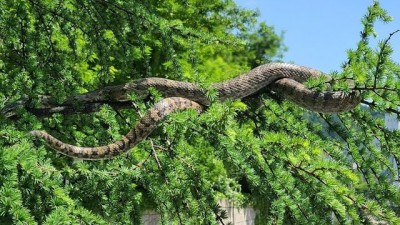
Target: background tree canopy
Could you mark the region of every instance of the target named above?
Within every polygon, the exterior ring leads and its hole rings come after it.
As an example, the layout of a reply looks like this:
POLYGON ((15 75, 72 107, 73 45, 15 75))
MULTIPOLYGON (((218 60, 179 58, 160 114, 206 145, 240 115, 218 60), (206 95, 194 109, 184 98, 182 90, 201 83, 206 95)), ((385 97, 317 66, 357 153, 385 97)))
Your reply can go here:
MULTIPOLYGON (((231 78, 258 65, 279 59, 285 50, 280 36, 275 33, 273 28, 257 21, 257 13, 239 7, 231 0, 150 1, 88 0, 2 0, 0 4, 0 148, 0 224, 139 224, 142 211, 152 209, 160 213, 165 223, 190 224, 217 224, 225 216, 216 203, 222 199, 229 199, 239 204, 252 206, 258 210, 257 224, 330 224, 333 214, 340 223, 365 223, 369 220, 383 220, 395 224, 400 224, 398 177, 399 172, 395 165, 400 159, 400 131, 386 129, 382 115, 386 113, 400 115, 400 66, 391 60, 390 40, 396 31, 376 46, 369 46, 369 38, 374 35, 374 22, 381 20, 388 22, 390 18, 377 1, 367 10, 359 43, 355 43, 355 49, 348 52, 348 61, 343 66, 343 70, 333 74, 332 89, 337 90, 362 90, 363 104, 348 113, 336 114, 319 114, 305 110, 271 92, 264 93, 261 98, 247 104, 237 101, 215 102, 200 117, 190 110, 172 115, 158 127, 152 135, 129 152, 112 160, 100 161, 84 161, 74 160, 56 153, 26 134, 32 129, 45 129, 65 142, 85 146, 94 146, 109 143, 125 134, 150 106, 162 98, 156 90, 152 90, 152 98, 131 103, 129 108, 117 106, 115 102, 104 104, 93 113, 85 113, 85 105, 69 104, 72 109, 84 109, 76 115, 74 111, 44 114, 40 109, 60 105, 71 97, 113 84, 120 84, 144 77, 161 77, 198 83, 207 89, 211 83, 231 78), (347 86, 349 79, 355 85, 347 86)), ((309 81, 308 86, 321 91, 324 87, 323 81, 309 81)), ((209 98, 215 101, 215 93, 209 89, 209 98)))

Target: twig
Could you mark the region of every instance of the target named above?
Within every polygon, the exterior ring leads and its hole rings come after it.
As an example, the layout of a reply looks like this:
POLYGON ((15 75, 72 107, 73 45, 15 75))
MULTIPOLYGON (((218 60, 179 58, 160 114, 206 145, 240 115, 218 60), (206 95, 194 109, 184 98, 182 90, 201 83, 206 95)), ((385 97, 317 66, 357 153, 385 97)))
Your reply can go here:
MULTIPOLYGON (((365 100, 363 100, 360 102, 371 107, 372 108, 377 107, 377 104, 376 103, 372 101, 372 102, 365 100)), ((391 108, 386 108, 385 111, 396 114, 399 118, 400 116, 400 110, 398 110, 391 108)))
POLYGON ((400 29, 389 34, 388 39, 387 37, 383 43, 383 44, 379 53, 377 62, 374 75, 374 82, 373 86, 375 90, 377 87, 377 80, 378 74, 381 70, 381 66, 383 65, 384 55, 384 51, 386 47, 387 47, 390 40, 396 33, 400 31, 400 29))
MULTIPOLYGON (((157 156, 156 150, 155 150, 153 141, 151 139, 150 142, 152 151, 152 155, 153 155, 156 162, 159 170, 160 170, 160 172, 163 170, 162 166, 157 156)), ((166 183, 168 184, 168 179, 165 178, 166 183)))

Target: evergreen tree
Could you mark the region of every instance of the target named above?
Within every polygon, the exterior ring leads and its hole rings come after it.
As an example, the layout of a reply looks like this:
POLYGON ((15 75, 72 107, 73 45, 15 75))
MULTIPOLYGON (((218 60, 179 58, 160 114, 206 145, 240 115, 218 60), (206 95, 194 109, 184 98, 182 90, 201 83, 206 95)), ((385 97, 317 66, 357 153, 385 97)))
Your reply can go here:
MULTIPOLYGON (((165 224, 218 224, 226 215, 218 206, 218 200, 228 199, 242 205, 250 205, 258 210, 257 224, 332 224, 332 214, 341 223, 364 223, 382 220, 394 224, 400 224, 399 210, 400 196, 397 185, 399 172, 392 162, 398 163, 400 155, 400 132, 387 129, 381 116, 385 113, 400 115, 400 66, 390 58, 392 51, 390 40, 396 31, 375 47, 368 42, 374 35, 374 23, 379 20, 387 22, 391 19, 376 1, 370 6, 362 22, 364 27, 355 49, 348 52, 348 61, 343 66, 343 70, 333 74, 330 85, 333 90, 361 91, 363 104, 349 112, 338 114, 320 114, 306 110, 268 91, 255 101, 242 102, 238 100, 219 102, 209 84, 231 78, 258 65, 279 60, 285 49, 280 36, 275 33, 273 28, 257 21, 257 13, 238 7, 232 0, 148 1, 88 0, 2 0, 0 7, 0 224, 140 224, 141 213, 149 208, 159 212, 165 224), (68 101, 71 97, 110 85, 122 84, 142 77, 161 77, 198 83, 207 90, 212 104, 199 116, 192 110, 172 114, 144 141, 127 153, 111 160, 97 161, 74 160, 59 154, 46 147, 42 141, 36 141, 27 134, 31 130, 44 129, 65 142, 84 146, 97 146, 112 142, 128 131, 148 108, 163 97, 155 90, 151 90, 152 97, 143 101, 130 94, 128 103, 106 101, 87 105, 68 101)), ((311 89, 325 90, 324 80, 311 80, 307 84, 311 89)))

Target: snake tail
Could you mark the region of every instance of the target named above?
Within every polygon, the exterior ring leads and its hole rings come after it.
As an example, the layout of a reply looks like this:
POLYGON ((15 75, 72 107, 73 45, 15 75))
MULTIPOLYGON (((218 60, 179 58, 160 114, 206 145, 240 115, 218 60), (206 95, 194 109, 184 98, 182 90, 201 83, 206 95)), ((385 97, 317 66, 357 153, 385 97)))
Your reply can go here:
POLYGON ((137 123, 130 131, 119 140, 105 146, 93 147, 80 147, 64 143, 46 132, 47 131, 35 130, 31 131, 30 134, 35 137, 40 138, 45 140, 46 144, 60 153, 70 157, 87 160, 109 159, 128 151, 149 135, 154 130, 158 123, 171 113, 181 110, 189 109, 193 109, 200 113, 203 111, 203 107, 199 104, 193 101, 179 97, 172 97, 170 98, 166 98, 155 104, 137 123))

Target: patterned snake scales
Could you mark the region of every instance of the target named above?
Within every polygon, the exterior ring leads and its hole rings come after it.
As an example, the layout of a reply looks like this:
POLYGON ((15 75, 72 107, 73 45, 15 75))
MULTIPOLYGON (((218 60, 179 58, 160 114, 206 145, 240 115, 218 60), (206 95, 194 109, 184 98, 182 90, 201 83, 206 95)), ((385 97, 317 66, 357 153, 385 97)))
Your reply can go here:
MULTIPOLYGON (((160 78, 144 78, 127 84, 126 87, 134 92, 141 97, 148 96, 148 87, 154 87, 166 97, 152 107, 122 139, 108 145, 96 147, 80 147, 64 143, 44 131, 35 130, 30 132, 32 136, 43 138, 48 146, 67 156, 87 160, 108 159, 121 154, 129 150, 149 135, 156 126, 158 122, 168 115, 175 111, 187 109, 193 109, 200 113, 209 103, 203 90, 198 86, 192 83, 176 81, 160 78)), ((270 63, 258 67, 245 74, 239 76, 230 80, 214 84, 213 87, 218 93, 219 100, 223 101, 229 98, 236 99, 241 99, 250 95, 255 94, 265 88, 271 88, 286 98, 307 109, 319 112, 340 112, 349 111, 359 104, 361 100, 360 95, 357 91, 347 93, 340 91, 333 91, 319 92, 310 90, 301 83, 310 78, 324 76, 320 71, 302 66, 284 63, 270 63)), ((85 95, 90 96, 90 92, 85 95)), ((86 97, 83 94, 81 98, 86 97)))

